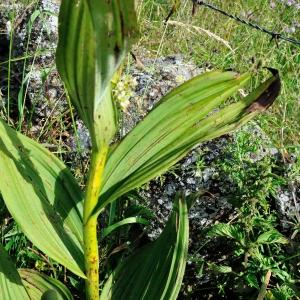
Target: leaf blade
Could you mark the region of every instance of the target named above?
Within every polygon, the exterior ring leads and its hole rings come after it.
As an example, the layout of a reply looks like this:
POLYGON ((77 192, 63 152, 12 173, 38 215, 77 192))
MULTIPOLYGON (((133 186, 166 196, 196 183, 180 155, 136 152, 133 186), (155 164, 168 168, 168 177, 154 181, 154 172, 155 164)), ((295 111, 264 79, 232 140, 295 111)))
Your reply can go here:
POLYGON ((0 171, 3 178, 0 182, 0 190, 7 207, 13 217, 27 237, 42 251, 69 269, 76 274, 84 278, 84 272, 82 224, 82 194, 80 188, 71 174, 61 161, 40 145, 32 140, 16 132, 10 128, 2 121, 0 121, 0 171), (60 249, 59 254, 57 249, 60 249))
POLYGON ((128 217, 105 228, 102 233, 102 238, 104 238, 106 237, 115 230, 122 226, 132 224, 139 224, 148 225, 149 223, 149 221, 144 218, 140 217, 128 217))
POLYGON ((59 281, 46 275, 40 273, 34 270, 26 269, 19 269, 18 271, 25 287, 29 295, 31 300, 49 299, 62 300, 74 300, 69 290, 59 281))
POLYGON ((277 73, 242 100, 217 111, 213 111, 250 79, 249 73, 239 76, 235 73, 214 71, 197 77, 183 84, 164 97, 155 109, 148 114, 121 142, 113 151, 109 157, 106 167, 104 182, 100 199, 94 213, 98 213, 105 206, 130 190, 143 184, 164 172, 178 161, 199 143, 222 135, 236 129, 262 111, 249 109, 251 104, 261 101, 260 99, 269 98, 275 99, 280 91, 280 80, 277 73))
POLYGON ((123 262, 107 281, 101 295, 105 299, 166 299, 175 300, 179 292, 185 268, 186 262, 188 243, 188 210, 186 201, 182 195, 177 195, 175 201, 173 212, 165 228, 160 236, 156 241, 145 246, 123 262))
POLYGON ((63 0, 61 4, 59 19, 59 41, 56 55, 57 67, 72 102, 90 132, 93 146, 99 148, 104 144, 108 145, 116 131, 116 116, 114 104, 111 98, 110 82, 113 76, 137 35, 137 24, 134 4, 134 0, 123 1, 115 0, 110 1, 102 0, 98 1, 86 0, 80 0, 75 2, 71 0, 63 0))

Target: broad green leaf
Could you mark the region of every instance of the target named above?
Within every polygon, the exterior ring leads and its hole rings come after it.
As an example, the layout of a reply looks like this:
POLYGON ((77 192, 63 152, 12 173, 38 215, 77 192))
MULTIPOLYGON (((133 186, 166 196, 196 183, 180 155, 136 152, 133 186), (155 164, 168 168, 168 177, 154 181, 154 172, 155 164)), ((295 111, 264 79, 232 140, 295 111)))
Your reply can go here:
POLYGON ((108 159, 105 171, 102 190, 98 204, 94 212, 99 213, 103 207, 134 188, 138 187, 166 171, 183 157, 195 146, 200 143, 222 135, 234 130, 256 115, 274 101, 280 90, 280 81, 278 75, 274 74, 271 78, 262 84, 254 91, 239 102, 220 108, 221 104, 249 80, 249 74, 239 75, 233 72, 223 72, 215 71, 206 73, 194 78, 175 89, 161 99, 159 103, 113 150, 108 159))
POLYGON ((57 57, 57 66, 70 97, 80 116, 90 131, 93 144, 94 147, 101 147, 102 144, 108 144, 114 135, 116 130, 115 110, 111 97, 110 82, 113 76, 137 35, 137 26, 134 3, 134 0, 125 0, 127 1, 113 0, 109 1, 105 0, 80 0, 76 1, 70 0, 63 0, 61 4, 59 19, 59 40, 56 57, 57 57))
MULTIPOLYGON (((27 269, 18 269, 19 273, 21 277, 23 283, 30 297, 30 300, 74 300, 69 290, 59 281, 55 279, 45 275, 33 270, 27 269)), ((17 300, 18 298, 14 298, 17 300)))
POLYGON ((214 237, 225 237, 234 239, 239 242, 242 246, 245 246, 246 244, 244 231, 237 225, 220 223, 219 224, 213 225, 211 229, 208 231, 207 236, 214 237))
POLYGON ((175 300, 179 293, 185 269, 187 255, 189 234, 188 209, 187 203, 182 195, 177 195, 175 201, 173 211, 164 230, 157 240, 145 246, 124 261, 108 279, 101 294, 101 299, 132 300, 140 299, 155 300, 163 299, 168 300, 175 300))
POLYGON ((279 232, 275 229, 273 229, 268 231, 263 233, 264 234, 259 235, 256 242, 260 244, 270 244, 274 243, 287 244, 288 242, 288 240, 279 232))
POLYGON ((82 231, 82 193, 74 178, 64 164, 46 149, 34 141, 8 127, 4 122, 0 120, 0 191, 9 211, 24 233, 31 241, 37 247, 46 254, 78 275, 84 278, 83 236, 82 231))
POLYGON ((1 300, 16 300, 20 299, 25 300, 31 300, 28 295, 26 290, 22 283, 22 282, 17 270, 10 260, 9 256, 5 251, 1 244, 0 246, 0 296, 1 300))
POLYGON ((143 218, 139 217, 130 217, 124 219, 109 226, 103 230, 102 234, 102 238, 104 238, 110 234, 112 232, 122 226, 132 224, 141 224, 148 225, 149 223, 149 221, 143 218))

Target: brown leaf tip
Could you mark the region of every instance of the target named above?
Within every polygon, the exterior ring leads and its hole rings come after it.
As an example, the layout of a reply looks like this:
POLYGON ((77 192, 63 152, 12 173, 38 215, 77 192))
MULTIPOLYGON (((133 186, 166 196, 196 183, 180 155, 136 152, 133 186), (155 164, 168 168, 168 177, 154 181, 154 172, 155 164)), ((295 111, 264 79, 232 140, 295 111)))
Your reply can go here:
POLYGON ((270 107, 274 102, 280 93, 281 87, 281 81, 279 75, 278 70, 271 68, 267 68, 273 75, 274 79, 270 84, 268 88, 261 94, 255 102, 250 105, 246 111, 246 112, 250 113, 253 112, 260 112, 264 111, 270 107))

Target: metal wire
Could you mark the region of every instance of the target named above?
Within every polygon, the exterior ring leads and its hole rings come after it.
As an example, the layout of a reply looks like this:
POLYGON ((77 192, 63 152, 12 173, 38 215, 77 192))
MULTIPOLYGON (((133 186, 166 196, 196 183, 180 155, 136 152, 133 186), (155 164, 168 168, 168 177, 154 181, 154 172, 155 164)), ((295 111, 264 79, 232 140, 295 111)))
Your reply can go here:
POLYGON ((231 14, 222 10, 221 9, 203 1, 196 0, 192 0, 194 4, 195 5, 204 6, 220 13, 236 21, 246 25, 260 31, 265 33, 271 35, 272 39, 278 40, 279 39, 292 43, 298 46, 300 46, 300 41, 290 37, 288 37, 280 33, 273 32, 256 24, 252 23, 237 16, 231 14))

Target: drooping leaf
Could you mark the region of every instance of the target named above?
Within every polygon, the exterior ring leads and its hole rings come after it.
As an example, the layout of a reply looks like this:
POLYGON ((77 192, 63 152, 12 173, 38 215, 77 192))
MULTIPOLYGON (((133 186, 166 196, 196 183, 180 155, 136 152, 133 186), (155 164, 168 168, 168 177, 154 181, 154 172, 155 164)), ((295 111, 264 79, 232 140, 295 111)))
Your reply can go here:
MULTIPOLYGON (((66 286, 59 281, 46 275, 40 273, 36 271, 28 269, 18 269, 19 273, 21 277, 23 283, 30 297, 30 300, 74 300, 70 292, 66 287, 66 286)), ((14 299, 19 299, 18 297, 14 299)))
POLYGON ((209 140, 227 133, 236 129, 259 113, 263 109, 254 109, 267 106, 259 104, 263 101, 274 101, 280 90, 280 82, 278 74, 275 74, 250 94, 239 102, 229 105, 222 109, 218 109, 224 101, 246 83, 250 76, 246 74, 240 76, 233 72, 224 72, 214 71, 196 77, 178 87, 162 98, 158 105, 115 147, 108 159, 105 171, 103 185, 100 200, 94 212, 98 213, 102 208, 122 195, 163 173, 188 153, 193 147, 201 142, 209 140))
POLYGON ((177 298, 181 285, 185 269, 188 246, 188 225, 188 208, 187 203, 182 195, 177 195, 175 201, 173 211, 163 231, 157 240, 145 246, 124 261, 108 279, 101 294, 101 298, 105 299, 128 300, 142 299, 153 300, 165 299, 166 300, 174 300, 177 298))
POLYGON ((127 1, 113 0, 109 1, 105 0, 80 0, 76 1, 70 0, 63 0, 61 4, 59 19, 59 40, 56 57, 58 69, 67 89, 72 102, 76 108, 80 116, 88 128, 91 134, 93 145, 100 147, 103 143, 108 144, 115 133, 116 127, 114 106, 111 99, 110 82, 121 61, 127 53, 137 34, 137 24, 134 4, 134 0, 125 0, 127 1))
POLYGON ((82 193, 74 178, 63 163, 46 149, 34 141, 16 132, 7 126, 4 122, 0 120, 0 189, 2 196, 9 211, 25 234, 40 250, 78 275, 84 277, 83 239, 82 228, 82 193))
POLYGON ((0 296, 1 300, 14 300, 18 299, 27 300, 31 300, 28 295, 26 290, 22 283, 21 279, 17 270, 11 261, 8 255, 5 251, 1 244, 0 246, 0 296))

